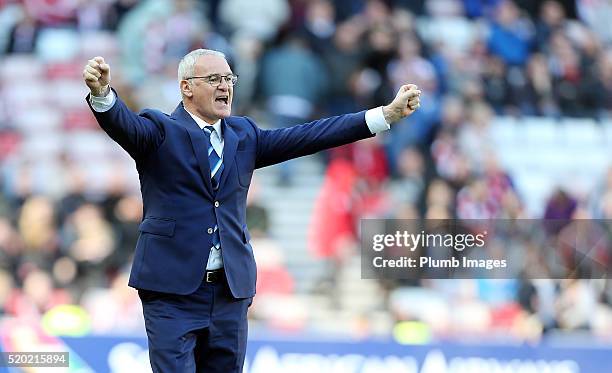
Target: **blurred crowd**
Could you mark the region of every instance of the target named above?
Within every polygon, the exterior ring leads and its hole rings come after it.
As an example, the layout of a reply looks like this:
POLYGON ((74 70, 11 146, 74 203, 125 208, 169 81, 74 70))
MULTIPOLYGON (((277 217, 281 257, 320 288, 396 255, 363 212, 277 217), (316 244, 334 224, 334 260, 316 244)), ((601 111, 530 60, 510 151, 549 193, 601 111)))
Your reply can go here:
MULTIPOLYGON (((322 292, 332 299, 340 285, 335 275, 357 256, 359 219, 366 217, 447 219, 549 218, 570 220, 580 218, 612 219, 612 167, 587 196, 576 196, 561 187, 551 194, 544 210, 536 215, 528 213, 510 175, 501 165, 486 134, 495 116, 563 118, 590 118, 602 123, 612 117, 612 3, 605 0, 482 0, 140 0, 0 0, 0 139, 2 191, 0 198, 0 314, 38 319, 60 304, 75 303, 87 310, 93 332, 139 332, 143 326, 139 302, 126 279, 143 209, 133 182, 115 158, 95 159, 108 165, 93 179, 91 160, 80 158, 69 150, 56 151, 50 161, 24 151, 25 140, 44 127, 44 137, 58 133, 100 132, 85 105, 80 73, 87 58, 102 54, 113 67, 113 85, 132 109, 151 107, 170 112, 180 99, 176 78, 178 60, 192 49, 202 47, 224 51, 240 81, 235 89, 234 114, 252 116, 269 129, 387 104, 403 83, 416 83, 422 91, 420 110, 384 135, 327 152, 319 161, 326 163, 325 181, 314 208, 308 248, 314 259, 328 262, 330 287, 322 292), (40 115, 20 115, 33 109, 40 115)), ((485 280, 452 281, 380 282, 378 311, 383 310, 398 341, 418 341, 423 333, 439 338, 492 334, 536 340, 549 330, 585 330, 612 339, 612 294, 609 280, 485 280)), ((282 265, 281 249, 271 236, 268 209, 254 198, 248 207, 249 227, 258 243, 260 308, 255 301, 251 318, 271 328, 297 329, 288 314, 304 315, 289 298, 296 292, 292 273, 282 265)), ((355 319, 355 334, 369 336, 378 332, 364 314, 355 319)), ((289 163, 280 167, 278 184, 291 189, 294 170, 289 163)), ((298 330, 308 330, 308 322, 299 323, 298 330)))

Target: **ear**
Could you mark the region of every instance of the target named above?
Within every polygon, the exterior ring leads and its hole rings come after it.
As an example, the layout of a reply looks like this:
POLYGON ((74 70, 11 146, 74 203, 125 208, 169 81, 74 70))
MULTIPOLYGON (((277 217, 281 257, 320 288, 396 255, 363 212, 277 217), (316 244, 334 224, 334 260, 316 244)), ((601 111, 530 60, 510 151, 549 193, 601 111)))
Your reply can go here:
POLYGON ((181 80, 180 85, 180 89, 183 96, 188 97, 192 97, 193 95, 192 87, 191 83, 187 80, 181 80))

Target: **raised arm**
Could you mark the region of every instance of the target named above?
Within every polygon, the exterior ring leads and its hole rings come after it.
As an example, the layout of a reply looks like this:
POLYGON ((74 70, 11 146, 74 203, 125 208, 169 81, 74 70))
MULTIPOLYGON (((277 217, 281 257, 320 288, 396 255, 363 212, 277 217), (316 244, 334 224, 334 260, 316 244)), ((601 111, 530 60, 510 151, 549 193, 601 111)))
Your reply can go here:
POLYGON ((365 111, 322 119, 291 127, 270 130, 260 129, 254 125, 257 132, 257 147, 256 168, 264 167, 291 159, 315 153, 327 149, 339 146, 370 137, 375 136, 369 130, 365 120, 365 111))
POLYGON ((103 57, 98 56, 88 61, 83 70, 83 78, 90 91, 87 101, 99 124, 103 130, 135 159, 141 157, 148 152, 157 148, 163 140, 165 133, 162 125, 150 119, 145 111, 138 115, 129 110, 110 87, 111 77, 110 67, 103 57))
POLYGON ((263 167, 301 156, 312 154, 319 151, 346 144, 373 136, 382 130, 387 130, 389 126, 410 115, 420 106, 420 91, 416 85, 410 84, 401 87, 393 101, 388 105, 371 110, 324 119, 292 127, 272 130, 264 130, 260 129, 252 123, 257 132, 257 155, 256 168, 263 167), (382 127, 377 123, 373 123, 383 121, 382 127))

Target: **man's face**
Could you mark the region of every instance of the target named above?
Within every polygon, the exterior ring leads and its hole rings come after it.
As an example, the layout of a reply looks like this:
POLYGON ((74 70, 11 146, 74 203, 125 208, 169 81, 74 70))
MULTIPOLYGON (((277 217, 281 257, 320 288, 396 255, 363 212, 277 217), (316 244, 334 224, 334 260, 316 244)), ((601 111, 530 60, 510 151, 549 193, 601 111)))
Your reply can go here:
MULTIPOLYGON (((211 124, 215 122, 219 119, 225 118, 231 115, 231 107, 233 95, 233 87, 227 84, 226 79, 221 79, 221 83, 216 87, 207 82, 207 79, 190 79, 191 85, 191 97, 188 96, 184 98, 191 101, 191 107, 206 121, 211 124)), ((203 55, 197 61, 195 67, 194 76, 207 77, 216 74, 223 76, 233 74, 227 62, 223 57, 214 55, 203 55)))

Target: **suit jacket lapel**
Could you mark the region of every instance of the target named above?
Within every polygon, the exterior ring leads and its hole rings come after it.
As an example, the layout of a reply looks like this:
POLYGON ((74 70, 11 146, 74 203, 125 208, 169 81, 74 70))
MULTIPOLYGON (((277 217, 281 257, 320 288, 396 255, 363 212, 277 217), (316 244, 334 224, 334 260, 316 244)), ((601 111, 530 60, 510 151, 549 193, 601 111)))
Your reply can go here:
POLYGON ((199 168, 206 190, 210 196, 214 195, 211 180, 211 174, 207 151, 208 147, 208 141, 204 133, 190 115, 185 110, 182 103, 180 103, 170 117, 176 118, 179 123, 185 127, 189 135, 192 147, 198 163, 199 168))
POLYGON ((224 172, 221 175, 220 188, 222 188, 226 180, 228 174, 230 173, 233 162, 235 156, 238 143, 238 138, 236 134, 229 124, 227 120, 222 120, 224 142, 223 153, 224 172))

